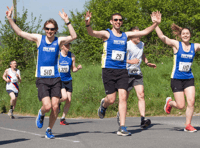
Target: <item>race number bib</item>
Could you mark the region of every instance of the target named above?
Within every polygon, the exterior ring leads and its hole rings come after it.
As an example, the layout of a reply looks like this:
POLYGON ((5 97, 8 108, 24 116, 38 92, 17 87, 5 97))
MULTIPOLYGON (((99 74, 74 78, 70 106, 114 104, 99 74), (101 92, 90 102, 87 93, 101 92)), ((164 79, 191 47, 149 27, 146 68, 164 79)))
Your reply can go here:
POLYGON ((123 61, 124 60, 125 52, 123 51, 112 50, 112 60, 123 61))
POLYGON ((13 83, 17 83, 18 81, 18 79, 16 78, 12 78, 11 81, 13 83))
POLYGON ((188 72, 190 70, 192 63, 190 62, 179 62, 179 71, 186 72, 188 72))
POLYGON ((128 70, 129 74, 139 74, 140 73, 140 69, 136 67, 135 68, 131 68, 128 70))
POLYGON ((60 66, 60 72, 63 73, 68 73, 69 71, 69 65, 65 66, 60 66))
POLYGON ((43 76, 54 76, 54 66, 44 66, 40 67, 40 75, 43 76))

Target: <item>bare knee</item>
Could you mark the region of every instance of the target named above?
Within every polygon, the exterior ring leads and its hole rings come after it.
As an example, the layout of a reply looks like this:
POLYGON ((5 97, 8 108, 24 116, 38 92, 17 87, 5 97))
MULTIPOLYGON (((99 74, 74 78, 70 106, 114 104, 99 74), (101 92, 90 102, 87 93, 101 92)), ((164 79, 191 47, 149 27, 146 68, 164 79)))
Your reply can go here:
POLYGON ((50 111, 52 107, 51 104, 47 104, 43 105, 43 106, 46 112, 49 112, 50 111))
POLYGON ((108 100, 109 104, 113 104, 114 103, 116 98, 114 97, 109 97, 108 100))
POLYGON ((144 93, 139 93, 137 94, 139 101, 144 101, 144 93))
POLYGON ((186 104, 177 104, 177 108, 181 110, 184 109, 185 105, 186 104))

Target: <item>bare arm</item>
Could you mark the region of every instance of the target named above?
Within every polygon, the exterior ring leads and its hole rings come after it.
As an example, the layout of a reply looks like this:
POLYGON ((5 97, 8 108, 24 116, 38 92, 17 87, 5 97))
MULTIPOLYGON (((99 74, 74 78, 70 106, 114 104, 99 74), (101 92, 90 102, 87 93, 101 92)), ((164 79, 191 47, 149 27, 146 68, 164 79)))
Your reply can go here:
POLYGON ((74 29, 69 20, 68 16, 64 11, 64 9, 62 9, 62 14, 59 10, 59 14, 60 16, 65 22, 66 23, 69 30, 70 36, 64 37, 59 37, 59 42, 58 40, 60 47, 64 44, 65 44, 69 43, 77 38, 77 35, 74 29))
POLYGON ((79 64, 76 68, 75 63, 75 56, 72 56, 72 72, 76 72, 81 69, 82 69, 82 66, 80 65, 79 64))
POLYGON ((110 35, 109 32, 104 30, 98 31, 93 30, 91 26, 90 25, 90 20, 92 16, 91 14, 93 13, 89 11, 87 11, 85 16, 85 20, 87 31, 89 35, 94 37, 104 39, 102 40, 107 40, 108 39, 110 35))
POLYGON ((139 59, 135 58, 130 60, 127 59, 127 63, 130 64, 138 64, 139 63, 139 59))
POLYGON ((8 10, 6 12, 6 16, 11 26, 17 35, 21 36, 21 37, 31 41, 34 41, 38 44, 36 45, 40 44, 37 42, 40 41, 40 35, 36 34, 33 34, 22 31, 15 23, 11 17, 12 17, 12 15, 13 5, 10 9, 7 5, 8 10))
POLYGON ((195 43, 194 48, 195 48, 195 52, 200 51, 200 44, 199 43, 195 43))
POLYGON ((156 64, 150 63, 149 63, 147 58, 146 58, 145 54, 142 55, 142 59, 146 64, 146 65, 155 69, 156 68, 156 64))
POLYGON ((8 69, 6 69, 3 75, 3 79, 8 83, 11 81, 7 78, 8 74, 8 69))

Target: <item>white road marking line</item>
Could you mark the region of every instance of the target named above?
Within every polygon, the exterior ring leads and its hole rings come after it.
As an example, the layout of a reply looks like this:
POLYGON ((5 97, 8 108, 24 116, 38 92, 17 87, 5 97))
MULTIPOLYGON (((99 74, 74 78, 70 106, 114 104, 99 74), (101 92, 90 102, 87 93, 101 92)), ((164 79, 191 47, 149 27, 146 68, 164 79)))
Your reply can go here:
MULTIPOLYGON (((39 137, 43 136, 44 136, 44 135, 33 133, 25 131, 24 131, 13 129, 8 128, 0 127, 0 129, 12 131, 24 133, 33 135, 37 136, 41 136, 39 137)), ((77 143, 81 142, 80 141, 76 141, 63 138, 59 138, 55 137, 55 139, 63 140, 72 142, 77 143)))

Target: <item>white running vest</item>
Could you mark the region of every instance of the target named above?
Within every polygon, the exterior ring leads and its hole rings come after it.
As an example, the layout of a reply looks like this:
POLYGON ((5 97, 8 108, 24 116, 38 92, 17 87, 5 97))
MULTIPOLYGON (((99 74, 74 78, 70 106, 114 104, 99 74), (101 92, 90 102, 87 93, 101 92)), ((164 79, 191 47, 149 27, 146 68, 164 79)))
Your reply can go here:
MULTIPOLYGON (((15 92, 16 93, 18 93, 19 89, 18 83, 18 79, 15 72, 12 71, 10 67, 8 70, 8 77, 7 75, 8 79, 12 82, 7 83, 6 86, 6 90, 11 90, 15 92)), ((21 70, 17 69, 17 74, 20 75, 20 71, 21 70)))

